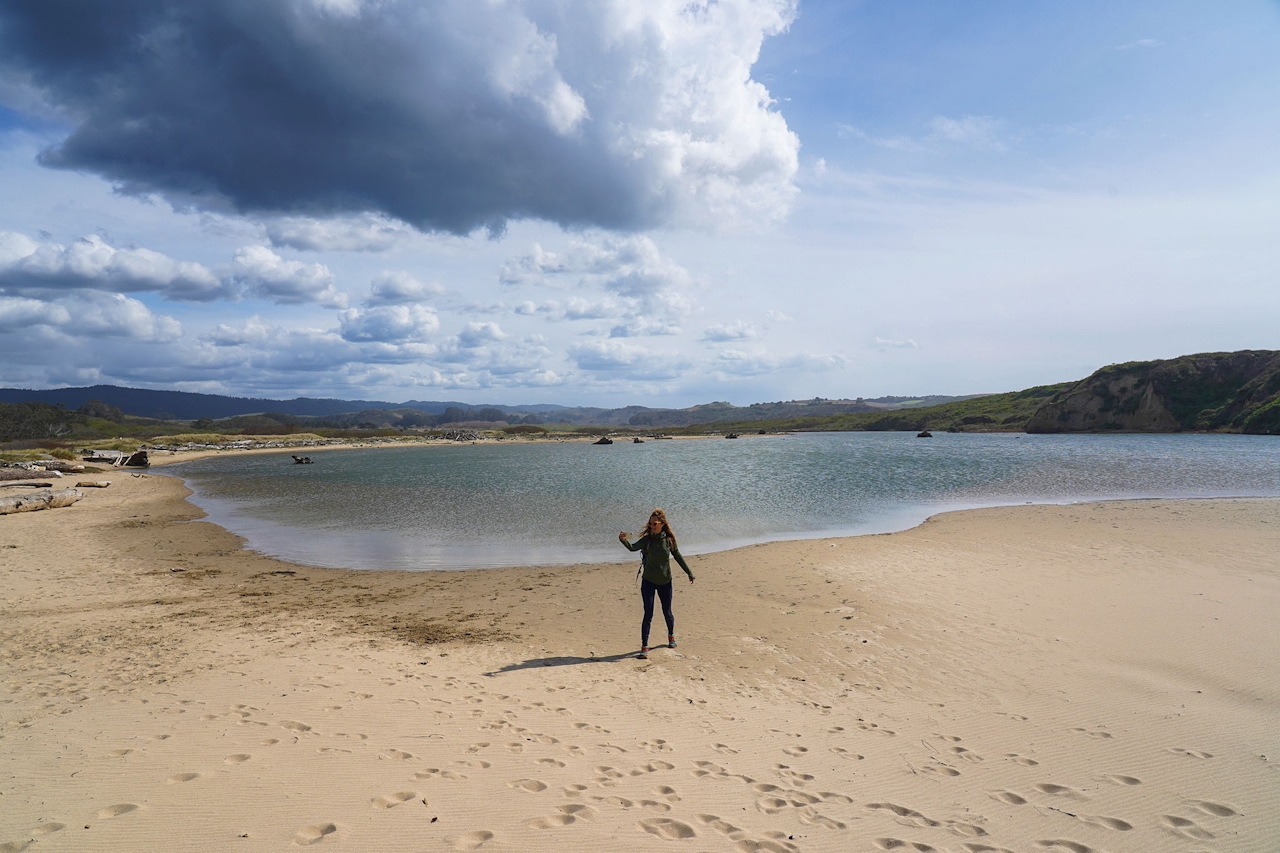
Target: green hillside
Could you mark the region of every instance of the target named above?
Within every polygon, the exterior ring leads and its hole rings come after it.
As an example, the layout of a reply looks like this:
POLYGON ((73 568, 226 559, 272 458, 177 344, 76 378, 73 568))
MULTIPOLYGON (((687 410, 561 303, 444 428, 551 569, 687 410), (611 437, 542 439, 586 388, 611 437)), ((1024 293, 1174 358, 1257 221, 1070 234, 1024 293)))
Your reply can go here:
POLYGON ((678 434, 693 434, 705 432, 791 431, 922 431, 1021 431, 1039 408, 1072 382, 1030 388, 1020 391, 976 397, 938 405, 881 412, 866 412, 820 417, 780 418, 710 423, 671 432, 678 434))

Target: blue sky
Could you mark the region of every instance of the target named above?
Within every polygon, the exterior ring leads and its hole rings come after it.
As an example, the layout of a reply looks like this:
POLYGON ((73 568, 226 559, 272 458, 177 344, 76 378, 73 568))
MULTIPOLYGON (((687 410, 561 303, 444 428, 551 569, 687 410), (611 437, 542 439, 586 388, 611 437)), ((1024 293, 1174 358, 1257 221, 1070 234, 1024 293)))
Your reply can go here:
POLYGON ((255 5, 132 0, 99 15, 0 1, 0 386, 43 387, 105 383, 237 394, 619 405, 1001 391, 1078 378, 1105 364, 1203 351, 1277 347, 1280 210, 1280 3, 838 2, 752 0, 644 5, 536 0, 479 6, 459 1, 272 0, 255 5))

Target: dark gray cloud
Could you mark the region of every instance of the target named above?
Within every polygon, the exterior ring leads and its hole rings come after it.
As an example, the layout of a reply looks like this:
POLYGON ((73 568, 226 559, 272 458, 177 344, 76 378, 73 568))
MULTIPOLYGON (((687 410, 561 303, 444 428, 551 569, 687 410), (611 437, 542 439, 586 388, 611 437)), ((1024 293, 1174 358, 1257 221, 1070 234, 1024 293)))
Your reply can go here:
MULTIPOLYGON (((790 24, 791 0, 720 0, 706 4, 614 4, 544 0, 505 2, 389 0, 5 0, 0 3, 0 66, 68 116, 75 130, 41 157, 46 166, 96 172, 132 193, 159 193, 180 204, 242 212, 322 216, 375 212, 430 230, 468 233, 480 226, 501 229, 508 219, 539 218, 570 226, 643 227, 683 215, 772 217, 784 211, 792 195, 798 142, 750 72, 763 39, 790 24)), ((326 236, 287 228, 271 237, 282 245, 319 245, 326 236)))

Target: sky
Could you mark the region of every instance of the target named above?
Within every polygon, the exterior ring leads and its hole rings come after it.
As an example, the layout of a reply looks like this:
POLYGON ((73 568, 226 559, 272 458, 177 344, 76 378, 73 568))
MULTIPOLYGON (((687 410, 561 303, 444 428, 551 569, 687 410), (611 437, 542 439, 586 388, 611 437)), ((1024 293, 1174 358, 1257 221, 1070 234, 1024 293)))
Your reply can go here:
POLYGON ((38 388, 109 384, 251 396, 614 406, 1000 392, 1082 378, 1105 364, 1280 345, 1280 1, 1056 0, 487 0, 0 0, 0 386, 38 388))

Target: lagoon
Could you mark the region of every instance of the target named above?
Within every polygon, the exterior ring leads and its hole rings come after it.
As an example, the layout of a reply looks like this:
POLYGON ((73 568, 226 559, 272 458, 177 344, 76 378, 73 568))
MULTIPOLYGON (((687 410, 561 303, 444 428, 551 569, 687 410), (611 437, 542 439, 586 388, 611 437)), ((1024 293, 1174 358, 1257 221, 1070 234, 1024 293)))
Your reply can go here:
POLYGON ((998 505, 1146 498, 1280 496, 1280 437, 1229 435, 1088 435, 942 434, 922 440, 909 433, 854 432, 664 441, 597 446, 582 442, 493 443, 360 449, 312 454, 313 465, 294 465, 288 453, 218 456, 172 466, 194 491, 192 499, 215 522, 244 537, 254 550, 303 564, 364 569, 421 570, 636 560, 616 542, 618 530, 639 531, 653 506, 665 507, 686 555, 766 541, 889 532, 914 526, 937 512, 998 505))

